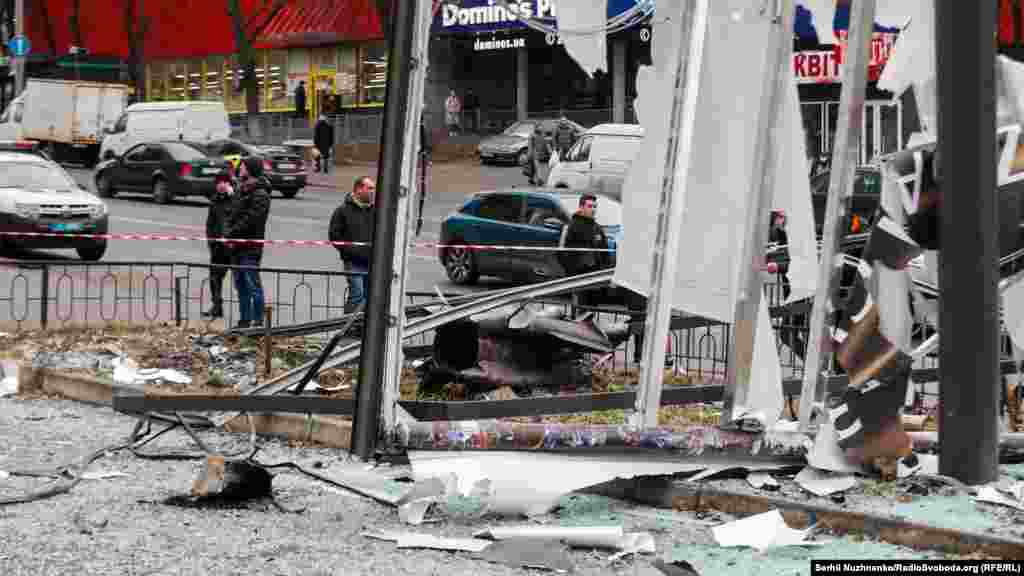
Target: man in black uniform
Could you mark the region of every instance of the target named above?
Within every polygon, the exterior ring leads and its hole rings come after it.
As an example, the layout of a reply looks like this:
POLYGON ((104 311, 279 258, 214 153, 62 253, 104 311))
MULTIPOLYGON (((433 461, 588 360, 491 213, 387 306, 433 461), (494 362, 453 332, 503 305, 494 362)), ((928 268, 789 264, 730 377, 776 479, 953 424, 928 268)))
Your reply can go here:
POLYGON ((212 305, 210 310, 201 314, 205 318, 215 319, 223 317, 223 300, 222 296, 224 279, 227 273, 225 266, 231 264, 231 250, 226 242, 211 240, 224 237, 225 223, 231 200, 231 180, 229 175, 222 175, 217 177, 216 193, 211 197, 206 223, 206 233, 210 255, 210 262, 209 277, 212 305))
MULTIPOLYGON (((568 275, 573 276, 611 267, 614 265, 609 249, 608 239, 602 227, 596 222, 597 196, 590 194, 585 194, 580 197, 577 211, 573 216, 569 225, 563 228, 560 247, 567 248, 582 248, 587 250, 559 252, 559 260, 568 275)), ((602 290, 596 289, 581 293, 578 298, 579 305, 596 305, 603 294, 602 290)))

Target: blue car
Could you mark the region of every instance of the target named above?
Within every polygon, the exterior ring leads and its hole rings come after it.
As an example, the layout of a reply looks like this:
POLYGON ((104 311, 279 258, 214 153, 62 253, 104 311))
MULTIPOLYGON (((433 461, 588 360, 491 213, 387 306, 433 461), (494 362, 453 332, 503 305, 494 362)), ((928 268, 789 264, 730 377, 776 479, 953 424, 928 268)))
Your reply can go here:
MULTIPOLYGON (((475 194, 460 208, 442 222, 438 255, 449 279, 457 285, 474 284, 482 275, 523 282, 543 281, 565 276, 565 271, 557 259, 557 253, 550 249, 558 246, 562 231, 576 210, 583 192, 562 189, 515 188, 475 194), (489 249, 485 246, 534 247, 538 249, 489 249)), ((622 208, 620 202, 599 195, 596 218, 609 238, 609 248, 614 251, 622 231, 622 208)))

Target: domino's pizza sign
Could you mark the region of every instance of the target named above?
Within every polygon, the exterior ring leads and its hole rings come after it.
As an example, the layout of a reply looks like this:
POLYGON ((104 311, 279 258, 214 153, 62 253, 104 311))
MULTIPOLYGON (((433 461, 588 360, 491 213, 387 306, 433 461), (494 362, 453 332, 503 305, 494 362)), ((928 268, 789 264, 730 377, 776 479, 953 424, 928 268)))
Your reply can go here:
MULTIPOLYGON (((434 9, 433 33, 438 34, 467 33, 477 34, 527 28, 523 19, 538 19, 551 26, 556 26, 557 10, 557 0, 507 0, 503 2, 499 0, 435 0, 434 9)), ((608 18, 617 16, 637 5, 637 0, 608 0, 608 18)))

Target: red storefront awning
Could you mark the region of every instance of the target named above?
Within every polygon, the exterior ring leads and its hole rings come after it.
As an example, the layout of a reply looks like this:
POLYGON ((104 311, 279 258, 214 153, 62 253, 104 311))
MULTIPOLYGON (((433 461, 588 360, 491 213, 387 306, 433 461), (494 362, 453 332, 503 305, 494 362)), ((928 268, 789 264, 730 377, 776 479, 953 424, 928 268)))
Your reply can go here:
POLYGON ((310 46, 346 42, 354 42, 383 39, 382 25, 374 0, 349 0, 341 3, 336 0, 289 0, 288 4, 278 13, 262 32, 257 40, 258 47, 310 46))

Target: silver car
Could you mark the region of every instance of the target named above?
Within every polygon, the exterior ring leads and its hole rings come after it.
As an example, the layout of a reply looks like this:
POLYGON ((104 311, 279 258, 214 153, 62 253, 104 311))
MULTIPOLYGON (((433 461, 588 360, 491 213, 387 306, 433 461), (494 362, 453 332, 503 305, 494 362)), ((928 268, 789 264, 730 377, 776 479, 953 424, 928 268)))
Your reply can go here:
MULTIPOLYGON (((559 119, 532 119, 525 121, 517 122, 513 124, 500 134, 488 137, 482 140, 477 148, 482 163, 500 162, 513 163, 524 166, 528 163, 530 139, 539 122, 546 137, 550 140, 554 135, 559 119)), ((577 136, 585 131, 584 127, 571 121, 567 120, 577 136)))

